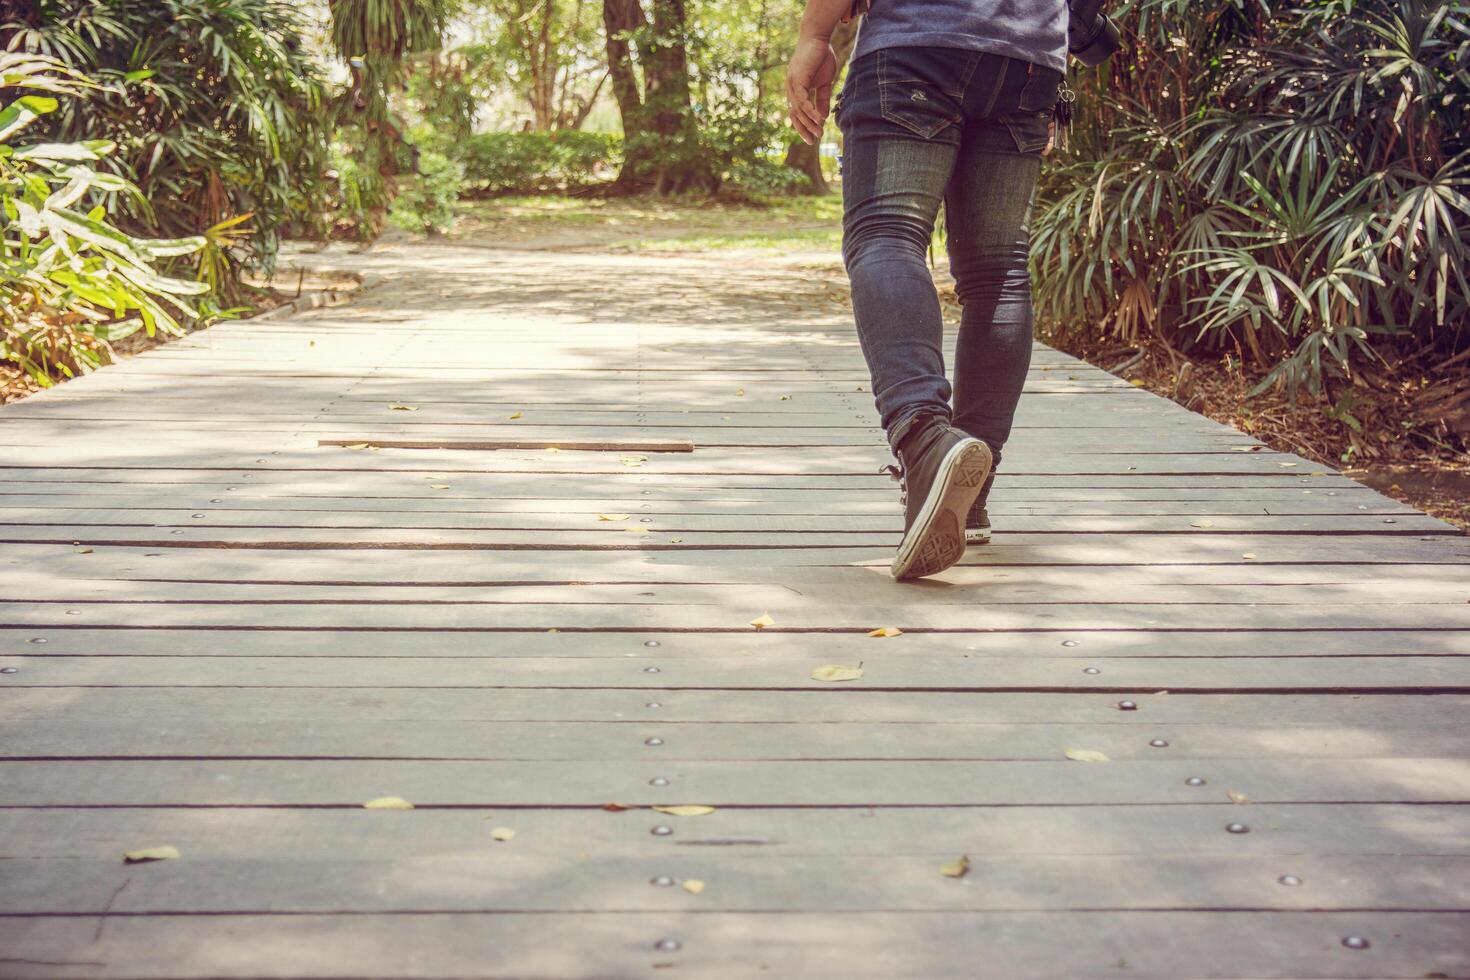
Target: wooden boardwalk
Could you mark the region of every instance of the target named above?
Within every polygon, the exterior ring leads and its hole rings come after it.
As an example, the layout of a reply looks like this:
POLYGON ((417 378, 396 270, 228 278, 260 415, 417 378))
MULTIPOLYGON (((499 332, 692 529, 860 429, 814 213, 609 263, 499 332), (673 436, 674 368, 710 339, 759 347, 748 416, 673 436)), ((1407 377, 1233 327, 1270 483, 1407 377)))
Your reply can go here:
POLYGON ((898 586, 886 574, 901 515, 849 321, 781 301, 788 284, 737 257, 671 259, 405 246, 317 260, 386 277, 350 306, 218 327, 0 411, 0 977, 709 978, 1466 977, 1470 958, 1470 537, 1305 459, 1259 449, 1252 439, 1041 346, 992 502, 997 537, 940 578, 898 586), (178 859, 125 865, 123 852, 165 844, 178 859), (813 680, 814 669, 861 666, 854 681, 813 680), (412 801, 413 811, 363 808, 382 796, 412 801), (651 806, 713 805, 703 816, 652 811, 651 806), (685 441, 692 452, 619 447, 685 441), (966 855, 967 875, 940 873, 966 855))

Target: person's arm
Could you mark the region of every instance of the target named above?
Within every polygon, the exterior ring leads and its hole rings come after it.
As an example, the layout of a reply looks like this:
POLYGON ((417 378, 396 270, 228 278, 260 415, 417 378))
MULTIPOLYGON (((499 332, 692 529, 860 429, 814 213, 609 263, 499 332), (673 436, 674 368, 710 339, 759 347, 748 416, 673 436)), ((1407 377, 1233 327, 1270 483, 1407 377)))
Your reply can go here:
POLYGON ((850 9, 851 0, 808 0, 800 26, 798 40, 787 72, 786 85, 790 118, 799 135, 808 144, 817 143, 821 138, 823 127, 829 110, 833 83, 837 69, 835 56, 830 45, 830 37, 836 25, 850 9))

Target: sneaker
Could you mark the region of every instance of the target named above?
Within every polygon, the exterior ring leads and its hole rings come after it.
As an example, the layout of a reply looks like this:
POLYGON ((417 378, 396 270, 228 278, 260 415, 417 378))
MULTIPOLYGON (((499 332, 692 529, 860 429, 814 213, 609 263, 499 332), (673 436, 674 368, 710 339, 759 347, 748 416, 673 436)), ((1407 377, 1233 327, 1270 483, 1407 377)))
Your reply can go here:
POLYGON ((995 477, 993 469, 986 479, 979 494, 971 505, 965 524, 965 539, 967 545, 983 545, 990 543, 991 533, 991 526, 987 511, 988 496, 995 477))
POLYGON ((986 444, 950 426, 946 421, 937 416, 917 422, 898 450, 899 466, 884 469, 901 482, 905 516, 905 531, 890 569, 894 579, 905 580, 934 574, 955 564, 963 555, 965 547, 965 516, 990 472, 992 455, 986 444))

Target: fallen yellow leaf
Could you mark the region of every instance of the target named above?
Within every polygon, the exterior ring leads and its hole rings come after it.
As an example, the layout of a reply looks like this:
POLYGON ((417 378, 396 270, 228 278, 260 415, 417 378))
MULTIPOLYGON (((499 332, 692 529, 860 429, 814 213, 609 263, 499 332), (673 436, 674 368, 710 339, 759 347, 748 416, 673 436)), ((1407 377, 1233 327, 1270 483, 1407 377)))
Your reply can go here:
POLYGON ((763 614, 750 622, 751 626, 758 630, 761 630, 770 626, 774 625, 775 621, 770 616, 768 612, 763 612, 763 614))
POLYGON ((432 484, 431 489, 441 490, 445 490, 450 489, 450 485, 444 484, 432 484))
POLYGON ((521 411, 517 411, 506 418, 509 420, 513 420, 521 418, 523 414, 521 411))
POLYGON ((1251 552, 1246 552, 1242 554, 1242 558, 1248 560, 1253 560, 1257 557, 1255 553, 1251 552))
POLYGON ((514 829, 506 827, 497 827, 491 830, 491 837, 497 841, 508 841, 514 838, 516 832, 514 829))
POLYGON ((124 861, 129 864, 163 860, 177 859, 181 856, 177 848, 171 845, 162 845, 124 852, 124 861))
POLYGON ((1245 804, 1250 802, 1249 798, 1246 794, 1233 790, 1227 790, 1227 795, 1233 803, 1240 804, 1245 804))
POLYGON ((652 533, 649 528, 634 525, 623 529, 626 533, 643 534, 648 534, 652 533))
POLYGON ((791 396, 788 394, 784 394, 779 396, 779 400, 791 400, 791 396))
POLYGON ((669 539, 672 543, 682 543, 683 539, 679 537, 676 537, 669 539))
POLYGON ((630 514, 597 514, 599 521, 615 522, 629 520, 630 514))
POLYGON ((1098 763, 1111 761, 1107 755, 1099 751, 1091 750, 1069 748, 1065 750, 1065 757, 1070 760, 1077 761, 1098 763))
POLYGON ((1212 521, 1205 519, 1201 519, 1199 520, 1191 521, 1190 524, 1192 527, 1203 528, 1209 528, 1214 526, 1212 521))
POLYGON ((545 447, 544 451, 550 453, 560 453, 562 450, 558 447, 553 446, 545 447))
POLYGON ((415 411, 419 409, 415 406, 397 403, 392 403, 389 405, 390 410, 405 411, 415 411))
POLYGON ((896 627, 881 627, 868 632, 869 637, 882 638, 900 636, 903 631, 896 627))
POLYGON ((399 797, 390 796, 372 799, 362 805, 367 809, 379 809, 410 810, 415 807, 411 802, 399 797))
POLYGON ((93 553, 93 549, 89 547, 78 547, 74 548, 74 552, 78 554, 88 554, 93 553))
POLYGON ((833 682, 847 681, 861 678, 864 672, 861 666, 853 667, 842 665, 829 664, 814 669, 810 675, 813 680, 833 682))
POLYGON ((354 443, 345 445, 344 448, 358 451, 367 449, 369 445, 368 443, 354 443))
POLYGON ((744 387, 736 389, 736 396, 744 396, 745 392, 744 387))
POLYGON ((705 884, 702 880, 696 879, 686 879, 680 886, 685 890, 693 894, 700 894, 705 888, 705 884))
POLYGON ((965 876, 970 871, 970 863, 968 855, 963 855, 958 859, 941 865, 940 869, 940 873, 945 876, 956 878, 965 876))
POLYGON ((655 806, 651 808, 658 812, 679 816, 693 816, 706 815, 715 811, 716 807, 704 805, 672 805, 668 806, 655 806))
POLYGON ((1131 379, 1130 384, 1136 387, 1142 387, 1145 385, 1145 381, 1141 379, 1131 379))
POLYGON ((1295 467, 1298 465, 1296 462, 1279 462, 1277 465, 1284 468, 1295 467))

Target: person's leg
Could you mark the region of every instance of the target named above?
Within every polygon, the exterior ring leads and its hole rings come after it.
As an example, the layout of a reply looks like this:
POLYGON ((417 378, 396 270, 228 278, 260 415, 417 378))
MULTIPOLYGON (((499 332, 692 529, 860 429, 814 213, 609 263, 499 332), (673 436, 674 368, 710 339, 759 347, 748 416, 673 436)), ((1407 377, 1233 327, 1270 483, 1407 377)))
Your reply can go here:
POLYGON ((836 118, 843 133, 843 249, 860 343, 872 376, 872 388, 880 419, 895 450, 914 419, 928 414, 949 418, 951 387, 945 373, 940 306, 926 259, 939 206, 954 165, 963 117, 961 97, 977 56, 967 52, 918 48, 881 49, 852 64, 836 118))
POLYGON ((987 443, 997 464, 1011 428, 1031 358, 1033 331, 1031 283, 1028 266, 1030 214, 1047 132, 1050 102, 1054 100, 1059 74, 1027 73, 1025 62, 1010 61, 997 88, 993 113, 967 121, 946 196, 947 246, 963 315, 956 346, 954 425, 987 443))

